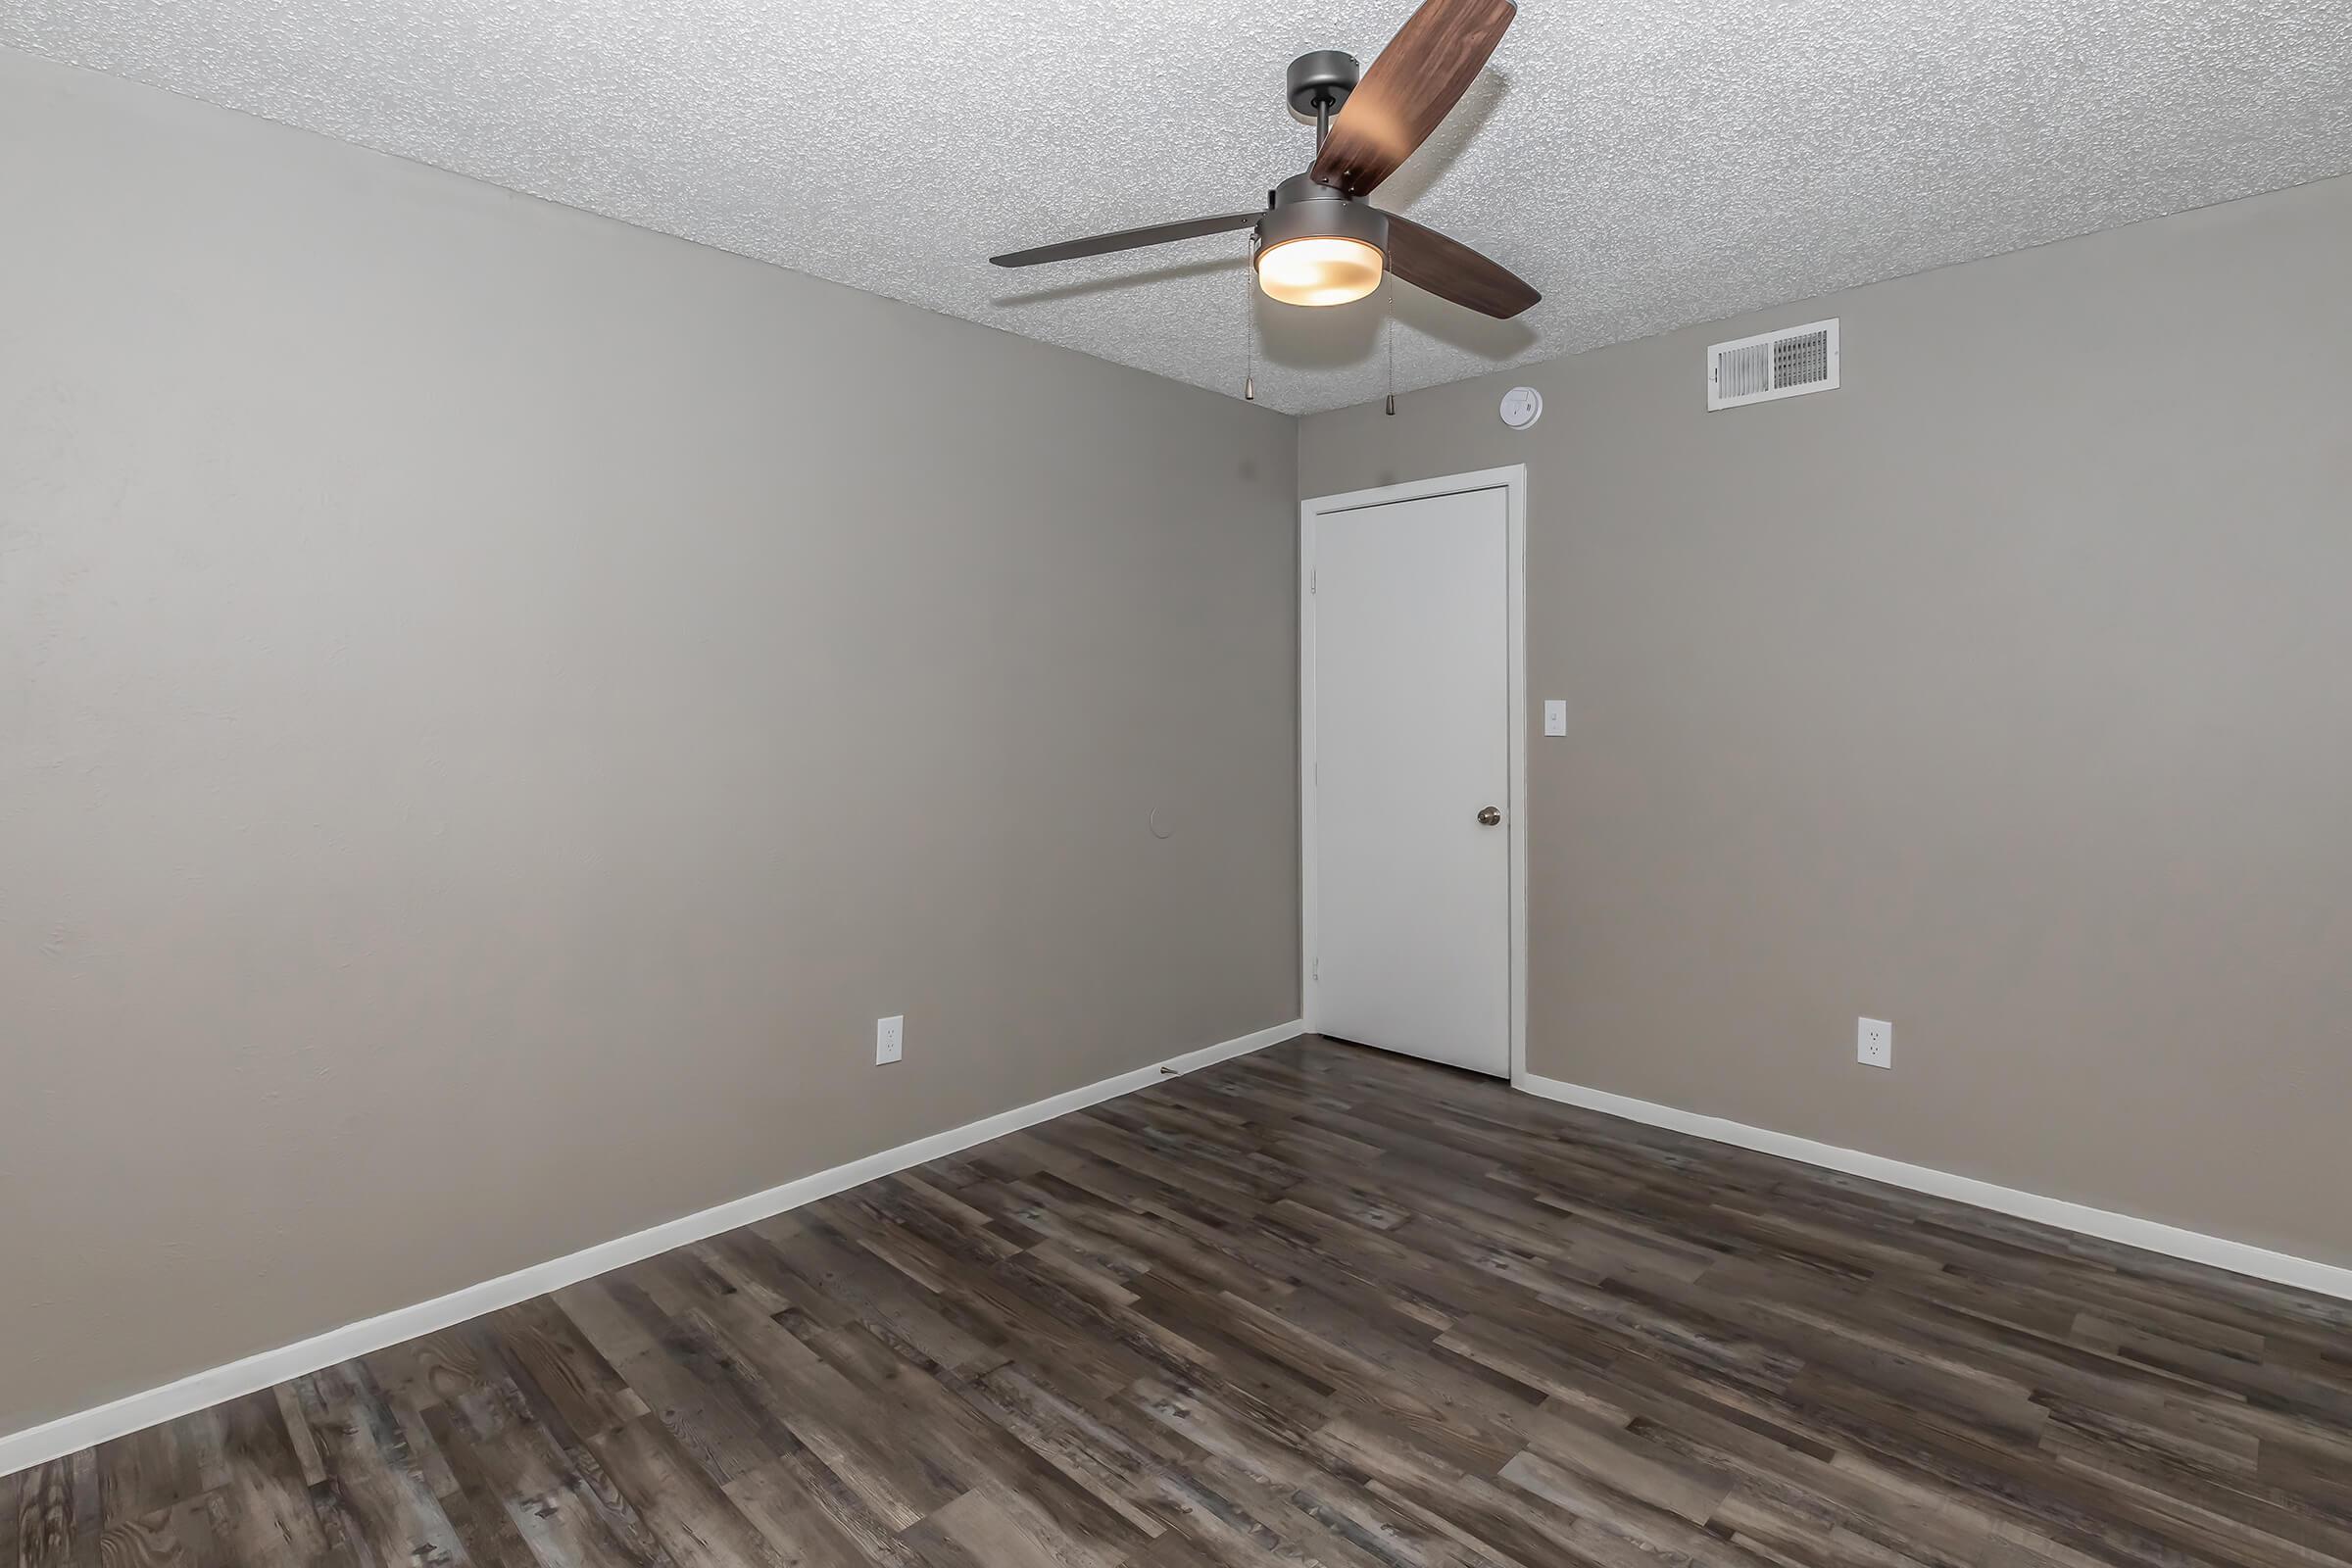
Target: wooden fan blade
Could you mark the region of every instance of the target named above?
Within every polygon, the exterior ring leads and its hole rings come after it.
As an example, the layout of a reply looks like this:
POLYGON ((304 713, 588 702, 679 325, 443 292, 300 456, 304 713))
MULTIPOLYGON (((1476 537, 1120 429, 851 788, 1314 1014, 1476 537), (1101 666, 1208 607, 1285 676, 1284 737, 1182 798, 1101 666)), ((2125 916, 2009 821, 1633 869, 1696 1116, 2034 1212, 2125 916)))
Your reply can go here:
POLYGON ((1317 182, 1359 196, 1375 188, 1436 129, 1481 70, 1516 14, 1512 0, 1426 0, 1362 75, 1334 120, 1310 172, 1317 182))
POLYGON ((1456 240, 1392 213, 1386 215, 1389 228, 1388 269, 1394 275, 1436 295, 1496 318, 1510 319, 1541 300, 1540 293, 1508 270, 1456 240))
POLYGON ((1152 225, 1036 247, 989 258, 993 266, 1016 268, 1094 256, 1251 227, 1262 215, 1261 210, 1233 215, 1152 225))

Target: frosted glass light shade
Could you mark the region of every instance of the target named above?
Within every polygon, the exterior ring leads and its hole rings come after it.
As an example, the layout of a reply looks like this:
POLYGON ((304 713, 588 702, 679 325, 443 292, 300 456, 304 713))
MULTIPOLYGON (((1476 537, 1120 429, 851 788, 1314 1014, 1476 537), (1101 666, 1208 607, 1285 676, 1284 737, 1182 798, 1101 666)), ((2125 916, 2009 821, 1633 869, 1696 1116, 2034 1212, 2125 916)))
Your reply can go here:
POLYGON ((1379 286, 1386 262, 1379 247, 1355 238, 1313 234, 1262 247, 1254 258, 1260 286, 1268 297, 1285 303, 1314 307, 1339 305, 1365 297, 1379 286))

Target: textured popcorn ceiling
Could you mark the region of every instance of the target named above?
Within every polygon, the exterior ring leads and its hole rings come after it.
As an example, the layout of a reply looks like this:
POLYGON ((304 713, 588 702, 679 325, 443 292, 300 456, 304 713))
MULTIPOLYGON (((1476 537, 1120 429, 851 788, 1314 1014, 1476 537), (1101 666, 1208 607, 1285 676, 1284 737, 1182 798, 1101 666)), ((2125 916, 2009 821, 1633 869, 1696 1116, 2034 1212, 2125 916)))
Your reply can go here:
MULTIPOLYGON (((1409 11, 1410 0, 877 0, 827 6, 808 0, 0 0, 0 40, 1238 396, 1249 292, 1246 233, 1015 273, 985 266, 988 253, 1102 229, 1256 207, 1266 186, 1309 161, 1312 139, 1282 103, 1284 65, 1308 47, 1344 46, 1368 61, 1409 11)), ((1396 386, 1416 387, 2352 170, 2352 0, 1525 0, 1493 64, 1438 136, 1384 188, 1380 201, 1491 252, 1547 294, 1520 321, 1497 324, 1396 284, 1373 302, 1319 312, 1257 302, 1259 399, 1277 409, 1309 412, 1378 397, 1387 383, 1383 324, 1393 322, 1396 386)))

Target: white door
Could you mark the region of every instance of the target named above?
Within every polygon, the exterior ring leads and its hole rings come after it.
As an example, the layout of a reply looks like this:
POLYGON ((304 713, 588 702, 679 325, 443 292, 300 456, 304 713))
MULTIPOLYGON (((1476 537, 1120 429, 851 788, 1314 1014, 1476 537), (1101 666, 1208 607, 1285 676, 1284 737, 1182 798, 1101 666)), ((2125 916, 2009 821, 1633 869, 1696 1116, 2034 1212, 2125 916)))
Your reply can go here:
POLYGON ((1312 1025, 1324 1034, 1500 1076, 1509 1074, 1511 929, 1509 530, 1506 489, 1489 488, 1315 514, 1310 521, 1311 864, 1313 893, 1312 1025))

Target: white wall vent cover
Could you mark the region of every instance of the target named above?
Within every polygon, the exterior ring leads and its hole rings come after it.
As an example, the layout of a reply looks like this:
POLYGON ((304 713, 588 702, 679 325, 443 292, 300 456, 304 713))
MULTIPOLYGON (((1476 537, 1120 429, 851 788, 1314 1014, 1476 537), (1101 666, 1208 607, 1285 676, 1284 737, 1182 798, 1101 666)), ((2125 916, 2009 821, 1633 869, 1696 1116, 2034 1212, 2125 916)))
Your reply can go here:
POLYGON ((1710 346, 1708 353, 1707 406, 1710 411, 1832 389, 1839 385, 1838 320, 1834 318, 1710 346))

